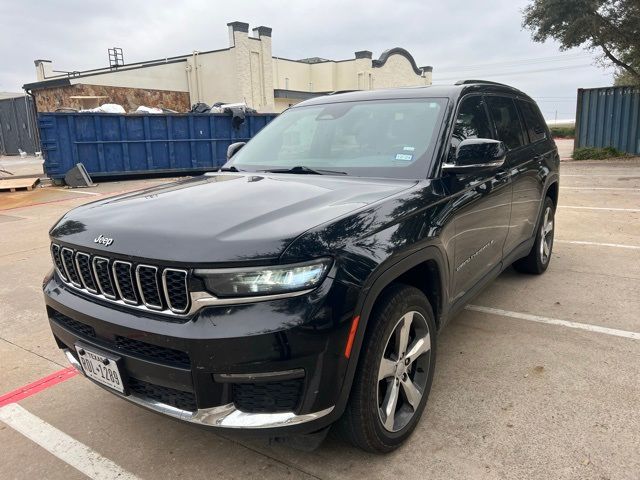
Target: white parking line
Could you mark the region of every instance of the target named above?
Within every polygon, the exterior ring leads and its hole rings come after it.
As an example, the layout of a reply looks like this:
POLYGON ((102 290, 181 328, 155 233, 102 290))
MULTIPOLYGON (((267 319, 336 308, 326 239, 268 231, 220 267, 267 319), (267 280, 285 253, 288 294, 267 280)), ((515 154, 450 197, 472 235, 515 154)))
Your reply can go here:
MULTIPOLYGON (((32 414, 18 404, 13 403, 0 408, 0 420, 68 464, 92 479, 103 480, 137 480, 137 477, 61 431, 32 414)), ((42 478, 47 478, 47 473, 42 471, 42 478)))
POLYGON ((640 192, 640 188, 620 187, 577 187, 565 186, 561 186, 560 189, 581 190, 602 190, 625 191, 636 191, 640 192))
POLYGON ((566 174, 562 173, 561 176, 564 177, 588 177, 592 178, 601 177, 614 177, 627 178, 631 176, 640 176, 640 173, 636 174, 619 173, 617 174, 602 174, 598 173, 586 174, 566 174))
POLYGON ((100 192, 96 192, 84 191, 76 189, 59 189, 55 191, 57 191, 65 193, 79 194, 92 195, 101 195, 101 193, 100 192))
POLYGON ((595 207, 577 206, 559 205, 558 208, 571 209, 594 210, 614 211, 627 212, 640 212, 640 209, 628 208, 601 207, 595 207))
POLYGON ((495 308, 472 305, 468 305, 466 309, 472 311, 509 317, 528 321, 559 326, 587 331, 636 340, 640 340, 640 333, 609 328, 596 325, 587 324, 545 317, 529 314, 503 310, 495 308))
POLYGON ((610 243, 605 243, 585 241, 578 241, 562 240, 554 239, 554 243, 574 244, 581 245, 597 246, 617 248, 634 249, 640 249, 640 246, 610 243))

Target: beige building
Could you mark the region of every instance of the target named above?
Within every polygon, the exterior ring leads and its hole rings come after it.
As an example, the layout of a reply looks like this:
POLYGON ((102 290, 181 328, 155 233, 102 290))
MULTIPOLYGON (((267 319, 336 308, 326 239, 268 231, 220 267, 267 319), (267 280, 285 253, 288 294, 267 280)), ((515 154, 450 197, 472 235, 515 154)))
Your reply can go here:
POLYGON ((250 36, 248 23, 233 22, 229 24, 229 47, 221 49, 144 62, 117 65, 107 68, 78 72, 56 73, 51 60, 35 60, 37 82, 24 85, 24 89, 34 94, 38 111, 54 111, 62 107, 81 108, 100 103, 119 103, 129 112, 141 105, 152 107, 158 106, 182 112, 189 110, 191 105, 202 101, 210 105, 216 102, 232 103, 243 102, 261 112, 279 112, 291 105, 311 97, 344 90, 364 90, 402 86, 431 85, 432 67, 418 67, 411 54, 402 48, 393 48, 382 53, 378 59, 374 59, 370 51, 356 51, 353 59, 329 60, 316 57, 298 60, 272 56, 272 29, 264 26, 254 28, 250 36))

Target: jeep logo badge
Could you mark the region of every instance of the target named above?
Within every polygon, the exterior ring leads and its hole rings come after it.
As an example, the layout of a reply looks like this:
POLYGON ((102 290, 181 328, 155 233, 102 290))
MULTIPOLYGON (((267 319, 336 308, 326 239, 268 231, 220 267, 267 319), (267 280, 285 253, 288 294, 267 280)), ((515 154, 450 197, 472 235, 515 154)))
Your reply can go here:
POLYGON ((102 234, 100 235, 94 239, 94 243, 102 244, 103 245, 107 247, 109 246, 113 243, 113 239, 112 238, 108 238, 104 236, 102 234))

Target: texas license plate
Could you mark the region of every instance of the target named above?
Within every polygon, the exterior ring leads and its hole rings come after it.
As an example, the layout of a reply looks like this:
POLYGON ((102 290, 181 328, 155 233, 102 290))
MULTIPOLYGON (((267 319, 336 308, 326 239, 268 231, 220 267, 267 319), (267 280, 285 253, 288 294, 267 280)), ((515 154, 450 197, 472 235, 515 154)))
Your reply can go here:
POLYGON ((82 345, 75 345, 79 360, 86 376, 121 393, 124 393, 124 386, 117 362, 117 358, 112 357, 82 345))

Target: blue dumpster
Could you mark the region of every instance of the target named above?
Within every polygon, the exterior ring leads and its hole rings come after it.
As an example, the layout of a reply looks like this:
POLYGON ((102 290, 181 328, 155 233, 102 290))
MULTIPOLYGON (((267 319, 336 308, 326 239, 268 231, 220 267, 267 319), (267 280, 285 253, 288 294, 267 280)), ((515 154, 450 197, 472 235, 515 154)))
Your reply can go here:
POLYGON ((55 181, 63 179, 66 172, 82 162, 92 177, 117 177, 149 174, 199 172, 216 169, 226 161, 226 150, 231 143, 249 140, 270 121, 275 118, 277 114, 249 114, 238 128, 232 127, 232 116, 224 114, 122 114, 94 113, 41 113, 38 118, 45 173, 55 181))

